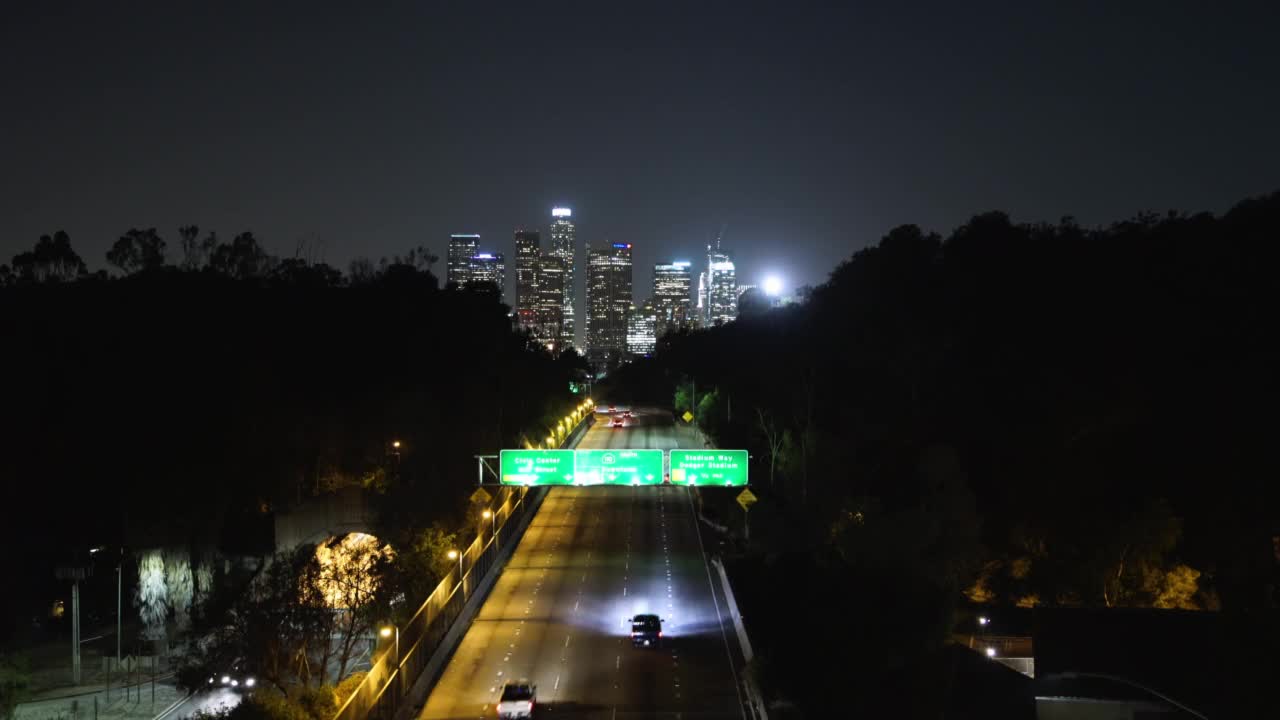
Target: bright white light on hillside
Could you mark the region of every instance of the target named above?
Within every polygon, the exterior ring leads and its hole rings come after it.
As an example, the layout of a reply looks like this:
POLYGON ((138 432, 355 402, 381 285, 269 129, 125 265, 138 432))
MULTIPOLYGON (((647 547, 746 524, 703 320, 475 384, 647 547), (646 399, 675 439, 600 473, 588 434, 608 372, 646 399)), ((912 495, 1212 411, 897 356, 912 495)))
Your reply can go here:
POLYGON ((776 276, 769 276, 764 279, 763 286, 766 294, 770 296, 777 296, 781 294, 783 286, 782 280, 776 276))

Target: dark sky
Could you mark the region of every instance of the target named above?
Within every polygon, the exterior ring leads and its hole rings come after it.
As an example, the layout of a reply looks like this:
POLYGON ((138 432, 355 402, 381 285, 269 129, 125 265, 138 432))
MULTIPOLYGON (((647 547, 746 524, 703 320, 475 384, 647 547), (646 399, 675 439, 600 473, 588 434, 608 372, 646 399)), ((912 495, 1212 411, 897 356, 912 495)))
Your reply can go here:
POLYGON ((1026 222, 1074 215, 1085 224, 1109 222, 1145 209, 1224 210, 1242 197, 1280 188, 1280 3, 1072 2, 805 3, 423 2, 411 3, 12 3, 0 24, 0 148, 0 262, 33 244, 40 234, 65 228, 91 267, 101 267, 106 247, 128 227, 159 227, 174 247, 177 227, 190 222, 228 237, 251 228, 273 252, 290 254, 301 237, 322 242, 325 259, 343 268, 353 255, 378 257, 424 243, 442 256, 449 232, 480 232, 485 248, 510 253, 513 228, 546 225, 552 204, 573 206, 581 240, 634 242, 638 285, 646 288, 654 260, 694 258, 723 222, 744 283, 776 268, 792 286, 820 282, 838 261, 904 221, 945 232, 979 211, 1001 209, 1026 222))

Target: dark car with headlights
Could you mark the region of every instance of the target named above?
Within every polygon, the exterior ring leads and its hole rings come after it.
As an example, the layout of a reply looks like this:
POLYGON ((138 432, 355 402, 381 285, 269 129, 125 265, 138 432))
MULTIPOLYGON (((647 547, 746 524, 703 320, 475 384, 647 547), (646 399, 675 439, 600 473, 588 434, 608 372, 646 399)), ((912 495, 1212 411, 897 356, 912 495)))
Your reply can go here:
POLYGON ((662 620, 659 616, 652 614, 640 614, 631 618, 631 636, 633 647, 656 647, 660 645, 662 640, 662 620))

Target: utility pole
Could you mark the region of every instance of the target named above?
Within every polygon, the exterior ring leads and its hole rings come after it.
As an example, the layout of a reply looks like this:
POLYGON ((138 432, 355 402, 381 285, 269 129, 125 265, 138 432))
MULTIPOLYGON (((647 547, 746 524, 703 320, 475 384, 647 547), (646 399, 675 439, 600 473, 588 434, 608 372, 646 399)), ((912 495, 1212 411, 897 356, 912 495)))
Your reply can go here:
POLYGON ((121 660, 122 615, 122 578, 123 546, 120 549, 120 555, 117 566, 117 644, 116 667, 119 671, 121 660))
POLYGON ((79 597, 79 582, 92 576, 92 565, 78 564, 76 565, 61 565, 55 568, 55 577, 61 580, 70 580, 72 584, 71 610, 72 618, 72 683, 78 686, 81 682, 81 675, 79 597))
POLYGON ((79 593, 78 580, 72 580, 72 643, 73 647, 72 664, 73 685, 79 685, 81 681, 80 633, 79 602, 79 593))

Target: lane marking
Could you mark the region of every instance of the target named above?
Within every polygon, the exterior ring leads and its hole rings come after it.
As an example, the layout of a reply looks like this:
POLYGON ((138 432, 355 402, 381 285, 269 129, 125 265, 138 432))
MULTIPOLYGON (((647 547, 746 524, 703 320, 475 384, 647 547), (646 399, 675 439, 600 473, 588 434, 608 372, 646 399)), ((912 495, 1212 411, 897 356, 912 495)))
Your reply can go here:
POLYGON ((557 675, 553 689, 554 690, 558 690, 558 688, 560 681, 560 677, 561 676, 557 675))

